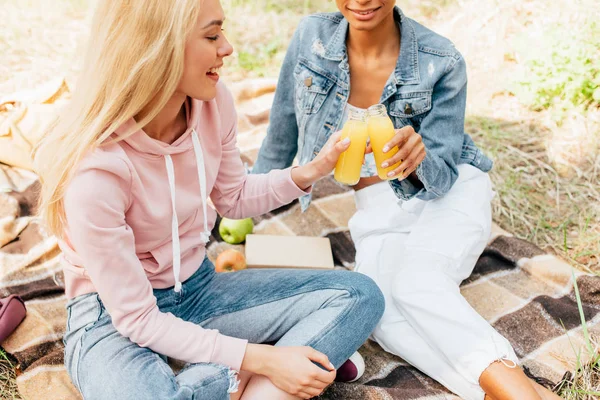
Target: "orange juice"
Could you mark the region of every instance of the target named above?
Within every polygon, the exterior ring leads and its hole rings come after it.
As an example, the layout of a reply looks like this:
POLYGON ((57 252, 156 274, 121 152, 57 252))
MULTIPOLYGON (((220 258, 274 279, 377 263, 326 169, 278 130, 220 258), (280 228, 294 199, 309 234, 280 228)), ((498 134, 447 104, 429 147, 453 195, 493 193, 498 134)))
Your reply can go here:
POLYGON ((392 147, 387 153, 383 153, 383 148, 395 135, 395 130, 393 124, 386 111, 385 106, 380 104, 369 107, 367 123, 368 127, 368 133, 378 173, 379 178, 383 180, 393 179, 394 176, 390 177, 386 175, 399 166, 401 162, 391 165, 386 168, 381 167, 382 163, 391 157, 399 151, 397 146, 392 147))
POLYGON ((360 110, 348 109, 349 117, 342 130, 341 141, 348 137, 351 141, 348 149, 341 154, 337 162, 335 170, 334 177, 338 182, 348 185, 355 185, 360 180, 360 174, 364 157, 368 135, 367 125, 364 119, 365 113, 360 110))

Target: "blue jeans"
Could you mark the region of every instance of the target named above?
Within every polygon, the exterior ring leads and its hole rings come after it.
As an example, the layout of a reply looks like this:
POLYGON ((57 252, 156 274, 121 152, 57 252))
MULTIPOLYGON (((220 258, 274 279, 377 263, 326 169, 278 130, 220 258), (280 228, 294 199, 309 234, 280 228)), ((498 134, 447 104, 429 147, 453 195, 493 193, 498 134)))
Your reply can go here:
MULTIPOLYGON (((199 270, 183 284, 182 292, 177 293, 170 289, 154 289, 159 309, 208 329, 216 329, 225 335, 247 339, 252 343, 276 342, 276 346, 310 346, 327 355, 336 368, 364 343, 378 322, 384 310, 384 298, 376 284, 369 278, 361 274, 345 271, 286 270, 280 269, 248 270, 227 274, 216 274, 210 261, 206 258, 199 270)), ((189 364, 176 375, 167 364, 166 357, 138 345, 116 331, 98 295, 91 293, 72 299, 67 306, 69 316, 65 336, 65 364, 73 382, 86 400, 99 399, 205 399, 214 400, 229 399, 229 394, 237 388, 237 375, 226 366, 208 363, 189 364)))

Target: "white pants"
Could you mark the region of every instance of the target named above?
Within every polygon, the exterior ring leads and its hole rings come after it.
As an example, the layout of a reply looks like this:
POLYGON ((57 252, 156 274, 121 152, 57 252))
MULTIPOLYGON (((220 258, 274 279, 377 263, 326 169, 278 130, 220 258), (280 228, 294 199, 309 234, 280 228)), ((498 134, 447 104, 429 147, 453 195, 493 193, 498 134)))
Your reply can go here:
POLYGON ((509 342, 497 332, 469 304, 460 293, 459 284, 470 275, 490 236, 491 224, 491 200, 494 194, 488 175, 469 165, 459 165, 459 179, 444 197, 429 202, 414 198, 408 201, 398 200, 388 183, 384 182, 357 191, 355 195, 357 211, 348 224, 357 250, 356 259, 356 270, 371 277, 380 287, 386 298, 386 310, 372 337, 387 351, 399 356, 461 397, 468 400, 482 400, 485 394, 479 385, 480 374, 494 361, 504 359, 517 363, 517 358, 509 342))

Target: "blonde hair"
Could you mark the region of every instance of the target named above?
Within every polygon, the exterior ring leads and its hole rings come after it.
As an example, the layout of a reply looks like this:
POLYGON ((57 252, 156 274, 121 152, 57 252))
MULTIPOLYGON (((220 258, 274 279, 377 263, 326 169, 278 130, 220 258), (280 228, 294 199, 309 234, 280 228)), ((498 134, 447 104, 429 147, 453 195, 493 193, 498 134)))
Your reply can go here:
POLYGON ((89 40, 82 70, 69 103, 50 127, 34 154, 34 166, 42 182, 39 211, 50 232, 58 236, 63 236, 65 227, 64 192, 84 156, 103 144, 117 128, 138 114, 137 125, 119 139, 123 139, 151 121, 165 105, 175 91, 183 73, 185 43, 198 18, 201 5, 200 0, 99 0, 95 10, 89 40))

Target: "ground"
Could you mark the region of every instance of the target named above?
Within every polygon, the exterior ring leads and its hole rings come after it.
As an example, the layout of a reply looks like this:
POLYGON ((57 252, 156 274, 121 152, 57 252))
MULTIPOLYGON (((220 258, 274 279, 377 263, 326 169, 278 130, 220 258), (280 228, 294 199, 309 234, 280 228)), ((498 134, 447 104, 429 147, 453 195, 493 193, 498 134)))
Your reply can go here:
MULTIPOLYGON (((541 76, 542 85, 559 78, 564 71, 553 52, 564 35, 573 36, 570 47, 583 46, 591 15, 598 15, 599 7, 594 0, 567 1, 515 0, 402 0, 397 2, 406 14, 451 39, 467 60, 469 77, 469 91, 466 128, 476 141, 495 161, 492 177, 497 195, 494 201, 494 219, 506 230, 564 258, 579 269, 600 273, 600 155, 600 112, 596 106, 576 101, 555 105, 557 96, 549 98, 552 106, 532 105, 530 88, 537 89, 531 76, 541 76), (532 64, 536 57, 552 57, 550 63, 532 64), (543 66, 533 70, 531 65, 543 66)), ((45 0, 0 1, 0 18, 3 22, 0 38, 0 97, 15 91, 37 87, 51 79, 64 76, 73 83, 77 70, 77 57, 85 43, 89 19, 88 12, 94 0, 54 0, 50 8, 45 0)), ((310 0, 222 0, 227 16, 225 31, 234 44, 236 51, 223 72, 229 82, 256 76, 276 76, 291 34, 302 16, 315 11, 331 11, 336 7, 334 1, 310 0)), ((562 392, 569 399, 592 399, 600 390, 598 364, 578 375, 578 384, 562 392)), ((17 396, 12 379, 12 368, 0 356, 0 398, 17 396)), ((583 61, 582 66, 598 65, 600 47, 597 42, 590 48, 596 51, 583 61)), ((600 70, 597 71, 597 86, 600 85, 600 70)), ((578 80, 574 76, 565 80, 572 82, 578 80)), ((561 91, 566 93, 567 87, 561 85, 561 91)))

